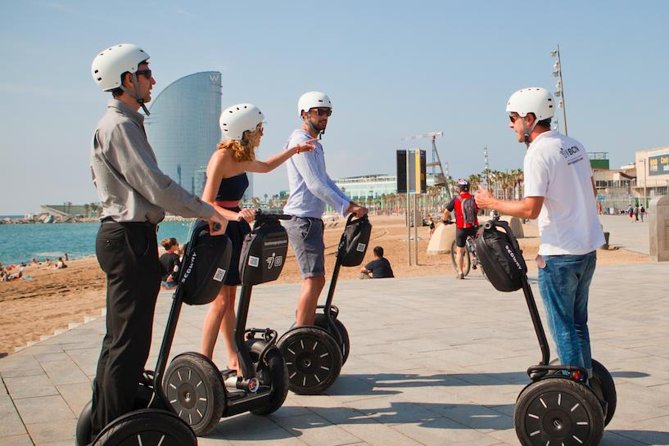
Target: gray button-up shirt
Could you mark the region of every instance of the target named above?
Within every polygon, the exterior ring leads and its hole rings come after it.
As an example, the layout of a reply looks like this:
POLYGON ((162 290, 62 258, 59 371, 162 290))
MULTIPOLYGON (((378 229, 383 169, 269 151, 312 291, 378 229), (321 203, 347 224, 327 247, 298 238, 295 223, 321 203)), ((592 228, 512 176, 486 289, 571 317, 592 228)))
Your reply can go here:
POLYGON ((109 217, 118 222, 148 222, 156 224, 163 220, 166 210, 179 216, 209 219, 214 213, 212 206, 204 202, 181 187, 159 169, 155 155, 147 139, 143 125, 144 117, 119 100, 114 99, 108 103, 107 112, 100 121, 94 136, 91 157, 91 167, 92 177, 103 206, 102 218, 109 217))

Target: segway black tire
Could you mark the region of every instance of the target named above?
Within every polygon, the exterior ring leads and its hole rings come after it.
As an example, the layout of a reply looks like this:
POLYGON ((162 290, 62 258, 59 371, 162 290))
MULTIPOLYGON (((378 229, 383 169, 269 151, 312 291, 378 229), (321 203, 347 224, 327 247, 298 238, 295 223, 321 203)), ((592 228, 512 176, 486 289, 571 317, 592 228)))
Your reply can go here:
POLYGON ((146 446, 194 446, 198 444, 196 436, 187 423, 171 412, 159 409, 141 409, 124 415, 116 419, 103 429, 93 442, 91 446, 135 446, 139 444, 146 446))
POLYGON ((92 401, 89 401, 83 408, 81 412, 77 421, 75 432, 75 442, 76 446, 85 446, 91 443, 92 421, 91 417, 92 413, 92 401))
POLYGON ((593 371, 593 375, 590 380, 591 387, 596 395, 605 402, 606 409, 604 422, 604 426, 607 426, 613 417, 615 413, 617 405, 617 394, 614 381, 609 371, 599 362, 593 359, 592 361, 593 371))
MULTIPOLYGON (((348 332, 343 323, 337 319, 334 319, 334 324, 336 328, 339 332, 341 339, 340 347, 342 355, 342 367, 346 362, 350 352, 350 341, 348 332)), ((315 321, 315 325, 324 329, 329 332, 326 321, 326 318, 324 314, 318 313, 320 314, 316 314, 315 321)), ((337 336, 335 334, 331 333, 333 337, 337 341, 337 336)))
POLYGON ((190 352, 176 356, 167 368, 163 382, 163 390, 168 402, 177 416, 189 425, 197 436, 203 436, 210 432, 219 423, 225 407, 226 397, 224 386, 220 372, 215 365, 206 357, 198 353, 190 352))
POLYGON ((547 444, 580 445, 598 445, 603 434, 604 422, 604 416, 601 405, 593 392, 585 385, 566 378, 546 378, 528 385, 519 395, 514 412, 514 422, 516 433, 522 445, 529 446, 543 446, 547 444))
POLYGON ((321 394, 334 383, 341 370, 342 362, 342 356, 340 348, 332 336, 324 330, 316 327, 299 327, 287 332, 278 342, 278 347, 284 358, 288 369, 289 389, 295 393, 304 395, 321 394))
POLYGON ((270 394, 267 404, 261 407, 252 409, 251 413, 258 415, 267 415, 272 413, 279 409, 284 403, 288 393, 289 388, 288 371, 283 357, 276 346, 271 347, 266 353, 264 357, 264 362, 260 363, 260 355, 267 344, 264 340, 256 339, 245 342, 256 370, 256 377, 262 385, 271 387, 270 394))

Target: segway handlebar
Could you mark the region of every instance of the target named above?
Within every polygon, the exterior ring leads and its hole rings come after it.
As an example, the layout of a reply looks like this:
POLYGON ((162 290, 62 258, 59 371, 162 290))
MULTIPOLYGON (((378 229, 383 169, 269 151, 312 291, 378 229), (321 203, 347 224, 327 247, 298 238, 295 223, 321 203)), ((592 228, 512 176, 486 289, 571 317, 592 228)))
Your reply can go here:
POLYGON ((279 220, 289 220, 293 217, 287 214, 281 213, 273 213, 265 212, 260 209, 256 210, 255 219, 256 224, 258 225, 269 222, 273 222, 279 220))
POLYGON ((368 214, 366 214, 361 217, 354 220, 356 214, 350 213, 347 219, 346 226, 350 225, 362 220, 368 220, 368 214))

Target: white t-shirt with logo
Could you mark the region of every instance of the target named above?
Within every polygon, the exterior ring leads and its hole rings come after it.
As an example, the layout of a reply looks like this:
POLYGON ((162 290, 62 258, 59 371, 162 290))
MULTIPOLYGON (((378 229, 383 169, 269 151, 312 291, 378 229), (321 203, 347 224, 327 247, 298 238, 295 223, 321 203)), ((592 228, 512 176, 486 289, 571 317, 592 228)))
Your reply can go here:
POLYGON ((544 197, 544 202, 538 218, 540 240, 539 255, 582 255, 597 249, 606 242, 598 218, 592 184, 592 171, 586 149, 577 141, 552 130, 541 134, 532 141, 524 159, 524 167, 525 197, 544 197))

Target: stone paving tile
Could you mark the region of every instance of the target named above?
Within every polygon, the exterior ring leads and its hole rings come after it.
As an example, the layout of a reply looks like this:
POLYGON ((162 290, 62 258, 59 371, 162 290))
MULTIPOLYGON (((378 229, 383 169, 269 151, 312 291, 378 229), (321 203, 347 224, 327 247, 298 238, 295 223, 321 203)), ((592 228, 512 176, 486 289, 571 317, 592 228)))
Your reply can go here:
POLYGON ((75 427, 75 422, 65 422, 62 420, 49 422, 28 424, 27 427, 30 433, 32 439, 36 445, 39 445, 56 442, 72 442, 72 437, 75 427))
MULTIPOLYGON (((522 293, 496 293, 486 282, 474 280, 456 281, 447 277, 398 279, 381 283, 345 281, 338 284, 336 301, 352 341, 351 356, 334 385, 322 396, 301 396, 290 393, 283 408, 266 418, 245 414, 222 420, 213 433, 199 442, 203 445, 337 445, 374 444, 479 445, 518 444, 512 426, 514 400, 528 381, 525 369, 539 360, 539 351, 522 293)), ((599 268, 591 292, 591 334, 596 357, 612 371, 620 397, 617 413, 604 435, 603 445, 668 444, 669 406, 669 367, 666 340, 669 336, 669 296, 657 290, 665 289, 664 278, 669 272, 669 264, 650 264, 599 268), (621 290, 628 285, 629 277, 647 278, 636 288, 632 302, 621 290)), ((0 374, 6 387, 0 397, 11 398, 14 404, 0 407, 0 444, 31 444, 29 437, 11 427, 11 413, 35 439, 48 436, 50 422, 63 426, 63 444, 72 444, 73 429, 80 408, 90 397, 90 384, 104 331, 104 318, 98 318, 0 360, 0 374)), ((280 285, 255 289, 250 325, 261 327, 271 326, 283 332, 291 325, 298 286, 280 285)), ((185 307, 171 354, 198 350, 200 327, 207 307, 185 307)), ((169 299, 160 299, 155 325, 150 366, 154 365, 169 306, 169 299)), ((223 361, 222 347, 218 346, 214 357, 223 361)))
POLYGON ((58 385, 57 389, 60 394, 72 412, 78 416, 85 404, 90 401, 92 393, 92 389, 90 381, 83 383, 78 383, 58 385))
POLYGON ((49 379, 47 375, 42 370, 42 374, 29 376, 22 376, 6 378, 2 378, 13 399, 31 398, 44 396, 57 395, 58 392, 54 384, 49 379))
POLYGON ((28 428, 31 424, 40 423, 47 423, 57 420, 68 421, 72 422, 72 433, 75 423, 75 416, 60 395, 55 396, 48 396, 32 398, 23 398, 15 400, 17 409, 21 418, 28 428))
POLYGON ((365 438, 366 442, 354 443, 356 445, 401 446, 408 446, 419 445, 422 443, 415 441, 391 427, 388 427, 381 424, 363 425, 345 425, 341 427, 348 432, 360 438, 365 438))
POLYGON ((484 446, 489 445, 498 444, 499 440, 490 437, 444 417, 440 417, 418 423, 395 425, 395 429, 422 444, 429 445, 454 445, 458 446, 471 445, 479 445, 484 446))
MULTIPOLYGON (((29 435, 25 434, 21 435, 17 435, 5 436, 0 437, 3 445, 12 446, 35 446, 34 442, 31 439, 29 435)), ((71 441, 69 445, 71 446, 71 441)))
POLYGON ((90 382, 88 378, 76 364, 69 359, 62 359, 55 361, 42 361, 41 364, 51 382, 57 385, 79 383, 85 383, 90 382))
POLYGON ((0 359, 0 374, 3 378, 22 377, 33 375, 42 375, 44 372, 39 363, 33 356, 28 356, 27 354, 19 352, 19 353, 0 359))
POLYGON ((7 395, 3 395, 0 399, 0 420, 3 420, 0 424, 0 440, 5 437, 16 436, 27 434, 27 431, 15 408, 13 401, 7 395))
POLYGON ((347 445, 352 443, 361 442, 360 438, 356 437, 339 426, 333 424, 326 419, 312 412, 311 414, 294 417, 282 418, 277 420, 280 426, 287 431, 293 434, 306 444, 317 446, 330 446, 347 445))
POLYGON ((615 431, 605 430, 600 446, 639 446, 649 444, 645 442, 640 442, 624 436, 619 434, 615 431))
POLYGON ((241 415, 229 418, 223 418, 216 428, 206 437, 210 440, 217 439, 222 439, 235 445, 240 444, 248 444, 254 442, 267 442, 267 444, 305 444, 292 441, 297 434, 285 430, 276 422, 268 417, 260 417, 248 414, 241 414, 241 415))

